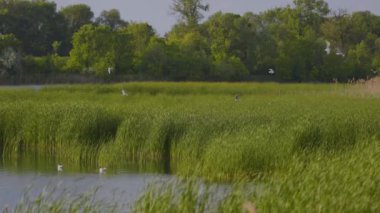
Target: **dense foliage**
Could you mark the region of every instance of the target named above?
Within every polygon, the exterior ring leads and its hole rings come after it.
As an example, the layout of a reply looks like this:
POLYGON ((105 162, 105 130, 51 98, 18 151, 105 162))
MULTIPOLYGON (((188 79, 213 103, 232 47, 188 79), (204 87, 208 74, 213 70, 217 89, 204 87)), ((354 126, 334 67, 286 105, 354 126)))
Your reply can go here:
POLYGON ((350 14, 343 11, 330 11, 328 4, 322 0, 294 0, 292 5, 286 7, 273 9, 257 14, 249 12, 243 15, 218 12, 201 22, 205 11, 209 10, 209 5, 201 0, 174 0, 171 7, 173 14, 179 17, 178 23, 163 37, 159 36, 148 23, 128 23, 121 18, 118 10, 103 11, 96 19, 90 7, 82 4, 71 5, 57 11, 56 3, 44 0, 33 1, 19 0, 0 0, 0 36, 14 37, 18 42, 1 38, 0 43, 0 79, 22 82, 28 81, 42 81, 52 75, 69 75, 78 74, 112 80, 167 80, 220 81, 260 80, 305 82, 310 81, 319 81, 328 82, 334 80, 345 81, 349 79, 370 78, 380 69, 380 17, 367 11, 357 12, 350 14), (5 62, 11 53, 19 55, 11 66, 5 62), (268 69, 274 69, 275 75, 268 74, 268 69), (109 70, 113 71, 110 76, 109 70))

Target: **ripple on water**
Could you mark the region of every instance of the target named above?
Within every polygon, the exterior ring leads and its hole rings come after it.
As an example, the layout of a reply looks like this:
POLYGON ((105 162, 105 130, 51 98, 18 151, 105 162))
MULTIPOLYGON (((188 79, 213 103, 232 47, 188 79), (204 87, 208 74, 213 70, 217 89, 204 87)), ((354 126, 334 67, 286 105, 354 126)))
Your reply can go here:
POLYGON ((84 193, 90 193, 97 188, 96 195, 96 200, 106 201, 110 201, 125 205, 134 203, 137 198, 143 191, 149 183, 158 180, 170 180, 175 177, 169 175, 136 173, 120 172, 102 175, 94 173, 69 173, 52 171, 44 173, 43 172, 23 171, 9 171, 0 167, 0 210, 6 206, 12 207, 19 203, 21 198, 27 193, 29 197, 35 197, 44 191, 54 191, 55 196, 62 196, 62 192, 73 196, 80 195, 84 193))

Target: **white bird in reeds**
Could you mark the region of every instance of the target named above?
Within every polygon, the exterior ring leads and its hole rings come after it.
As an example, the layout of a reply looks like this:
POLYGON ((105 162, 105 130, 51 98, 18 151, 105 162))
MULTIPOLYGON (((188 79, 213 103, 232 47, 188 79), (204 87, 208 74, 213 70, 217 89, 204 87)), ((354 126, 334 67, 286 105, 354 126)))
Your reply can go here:
POLYGON ((62 172, 63 170, 63 165, 59 164, 57 166, 57 170, 58 172, 62 172))
POLYGON ((112 67, 108 67, 108 71, 107 69, 109 75, 110 74, 112 73, 112 67))
POLYGON ((336 51, 336 55, 339 56, 345 57, 345 55, 342 50, 338 48, 336 51))
POLYGON ((328 56, 331 52, 331 46, 330 48, 331 44, 329 41, 326 41, 326 46, 325 51, 327 55, 328 53, 328 56))
POLYGON ((99 174, 105 174, 107 170, 108 169, 104 167, 100 167, 102 168, 99 168, 99 174))
POLYGON ((128 96, 128 92, 126 90, 122 89, 121 93, 122 91, 122 96, 128 96))
POLYGON ((275 73, 274 69, 270 68, 268 71, 269 76, 270 75, 274 75, 275 73))

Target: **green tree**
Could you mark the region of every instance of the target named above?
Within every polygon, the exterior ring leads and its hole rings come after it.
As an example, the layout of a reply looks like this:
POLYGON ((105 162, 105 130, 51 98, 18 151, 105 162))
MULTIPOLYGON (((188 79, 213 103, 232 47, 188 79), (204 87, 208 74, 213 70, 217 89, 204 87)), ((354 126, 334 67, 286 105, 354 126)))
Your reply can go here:
POLYGON ((218 60, 214 61, 210 76, 210 80, 223 81, 238 81, 247 79, 249 72, 247 68, 245 66, 241 61, 240 59, 234 56, 228 56, 230 57, 223 59, 225 60, 218 60))
MULTIPOLYGON (((246 35, 244 40, 247 40, 249 45, 247 45, 247 56, 244 63, 251 71, 252 75, 268 75, 268 71, 270 68, 274 68, 274 62, 277 55, 277 51, 278 47, 277 43, 276 36, 273 32, 279 28, 273 27, 275 28, 271 29, 273 23, 267 21, 264 14, 257 15, 250 13, 244 15, 245 20, 247 18, 249 28, 251 28, 249 32, 253 33, 255 37, 249 36, 249 33, 246 35)), ((282 41, 282 37, 278 36, 280 44, 282 41)))
POLYGON ((323 0, 293 0, 293 2, 295 6, 295 11, 294 11, 296 16, 292 18, 298 19, 298 29, 299 35, 303 35, 305 31, 305 28, 310 28, 316 32, 318 32, 320 27, 320 25, 323 21, 324 17, 329 14, 330 10, 328 4, 328 3, 323 0))
POLYGON ((171 80, 182 81, 187 80, 198 81, 206 78, 208 72, 209 72, 211 64, 209 60, 207 55, 201 52, 190 49, 183 49, 179 46, 175 45, 167 45, 167 53, 170 60, 167 63, 168 75, 164 77, 171 80))
POLYGON ((21 60, 20 47, 20 43, 17 39, 13 34, 8 34, 6 35, 0 35, 0 77, 7 76, 14 76, 18 74, 20 74, 21 68, 21 60))
POLYGON ((369 34, 373 34, 379 36, 380 36, 380 16, 377 16, 368 11, 363 11, 365 12, 354 12, 351 17, 352 29, 352 42, 356 44, 360 43, 362 40, 366 39, 367 35, 369 34))
POLYGON ((224 14, 219 12, 210 17, 209 19, 205 24, 209 40, 212 57, 214 61, 214 68, 213 76, 217 79, 225 80, 229 79, 234 80, 240 80, 249 75, 248 67, 252 71, 253 69, 257 35, 256 32, 256 26, 252 19, 252 15, 246 14, 246 16, 242 16, 230 13, 224 14), (231 72, 226 71, 223 67, 229 67, 231 72), (239 73, 240 70, 243 73, 239 73))
POLYGON ((380 37, 376 39, 374 46, 375 48, 375 52, 373 57, 372 64, 373 69, 378 70, 380 70, 380 37))
POLYGON ((171 78, 178 80, 203 80, 208 79, 209 74, 211 66, 211 62, 209 56, 210 50, 207 37, 205 37, 200 26, 194 26, 190 27, 182 23, 181 23, 174 26, 172 30, 167 34, 168 53, 171 58, 173 58, 173 62, 171 60, 169 69, 171 70, 170 74, 171 78), (175 69, 176 66, 181 69, 175 69))
POLYGON ((131 68, 131 57, 130 38, 128 34, 124 32, 114 31, 109 26, 102 26, 84 25, 79 31, 74 34, 73 39, 73 48, 70 53, 70 58, 67 65, 73 70, 77 70, 83 73, 92 73, 104 77, 109 75, 108 68, 112 68, 112 74, 116 73, 123 74, 128 73, 131 68))
POLYGON ((84 25, 92 23, 92 20, 94 16, 94 14, 89 6, 84 4, 74 4, 76 5, 72 5, 62 8, 59 12, 65 19, 68 25, 69 31, 72 34, 77 31, 84 25))
POLYGON ((351 69, 353 70, 353 74, 356 79, 363 78, 361 79, 365 79, 372 74, 370 73, 372 66, 372 58, 371 56, 369 47, 366 45, 364 41, 355 46, 354 48, 350 49, 347 56, 347 60, 350 65, 351 69))
POLYGON ((209 10, 209 6, 208 4, 204 4, 202 0, 173 0, 173 2, 171 8, 172 12, 179 15, 180 20, 189 26, 193 26, 198 24, 200 20, 204 17, 202 13, 202 11, 207 11, 209 10))
MULTIPOLYGON (((374 42, 376 38, 380 36, 380 17, 374 15, 369 12, 356 12, 351 15, 344 13, 339 14, 334 16, 330 18, 321 25, 322 36, 331 42, 332 48, 336 50, 338 49, 345 53, 346 53, 351 49, 364 40, 367 42, 367 46, 374 47, 374 42)), ((370 48, 372 53, 375 49, 370 48)))
POLYGON ((234 47, 238 41, 239 31, 235 25, 235 22, 241 17, 235 14, 229 13, 225 14, 218 12, 209 18, 209 19, 205 24, 207 28, 208 35, 210 40, 211 52, 214 60, 219 61, 226 59, 230 55, 234 55, 234 47))
POLYGON ((324 38, 330 43, 331 47, 331 52, 335 53, 338 50, 345 52, 349 49, 351 44, 351 40, 350 35, 352 34, 352 30, 350 18, 348 14, 344 13, 345 14, 340 14, 331 18, 330 18, 324 22, 321 26, 321 33, 324 38))
POLYGON ((139 79, 150 80, 169 80, 164 77, 169 75, 168 72, 167 65, 170 60, 167 51, 167 47, 163 39, 159 39, 155 37, 152 37, 140 58, 136 62, 135 66, 139 79))
POLYGON ((131 43, 133 47, 134 51, 134 57, 137 58, 141 57, 145 51, 153 37, 157 36, 154 29, 147 23, 130 23, 127 28, 123 30, 128 33, 131 37, 131 43))
POLYGON ((325 46, 325 42, 316 38, 311 30, 306 36, 301 38, 288 41, 279 47, 279 55, 276 61, 276 69, 280 79, 290 81, 309 81, 314 80, 315 76, 317 76, 320 69, 323 63, 323 57, 325 54, 324 50, 325 46))
POLYGON ((59 12, 64 18, 67 24, 67 34, 65 38, 64 42, 62 42, 60 50, 61 50, 62 55, 68 55, 70 50, 72 49, 71 39, 72 39, 73 34, 79 30, 82 26, 87 24, 91 24, 94 16, 94 14, 89 6, 84 4, 73 4, 75 5, 70 5, 61 9, 59 12))
POLYGON ((113 9, 106 11, 107 10, 102 11, 100 15, 96 20, 96 24, 108 26, 112 29, 114 30, 117 29, 124 27, 125 27, 129 24, 126 21, 122 20, 119 11, 117 9, 113 9))
POLYGON ((137 66, 138 72, 147 79, 164 80, 173 80, 177 81, 192 80, 203 80, 207 79, 211 64, 208 55, 203 51, 199 49, 197 44, 198 36, 190 34, 184 39, 188 42, 180 43, 172 42, 168 44, 163 40, 152 37, 137 66))
POLYGON ((338 80, 340 82, 345 82, 349 79, 352 79, 353 75, 353 70, 349 63, 348 62, 344 57, 334 54, 327 54, 329 55, 325 55, 323 64, 319 70, 319 72, 314 76, 316 80, 327 82, 331 82, 334 78, 338 80))
POLYGON ((0 5, 2 13, 1 15, 0 34, 13 34, 20 40, 22 49, 26 54, 39 55, 45 55, 51 52, 52 50, 51 44, 55 41, 64 41, 66 34, 66 24, 63 17, 56 12, 56 4, 51 2, 43 1, 24 1, 26 0, 8 1, 2 0, 0 5))

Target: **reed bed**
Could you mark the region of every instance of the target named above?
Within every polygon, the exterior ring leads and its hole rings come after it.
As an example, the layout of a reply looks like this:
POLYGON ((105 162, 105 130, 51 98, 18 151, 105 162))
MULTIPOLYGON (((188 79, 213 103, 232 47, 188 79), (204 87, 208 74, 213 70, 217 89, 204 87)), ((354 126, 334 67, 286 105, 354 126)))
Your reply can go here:
POLYGON ((335 152, 350 149, 360 141, 372 138, 378 138, 380 133, 379 108, 379 99, 372 96, 347 95, 346 90, 353 90, 344 85, 281 84, 173 83, 127 83, 129 84, 101 85, 48 86, 39 90, 25 89, 0 89, 0 148, 4 159, 19 158, 26 154, 31 155, 52 157, 58 162, 72 162, 82 165, 104 165, 115 167, 124 162, 131 161, 142 163, 162 162, 163 170, 185 176, 196 175, 212 180, 226 181, 257 178, 280 168, 297 153, 320 151, 335 152), (121 96, 121 88, 128 90, 129 96, 121 96), (240 94, 240 101, 235 101, 235 94, 240 94))
MULTIPOLYGON (((379 184, 378 159, 380 135, 380 100, 378 94, 358 92, 359 87, 347 85, 309 84, 205 83, 128 83, 111 85, 90 85, 50 86, 37 90, 24 88, 20 89, 2 88, 0 92, 0 149, 2 159, 17 159, 26 156, 41 156, 60 162, 86 166, 99 165, 116 168, 127 162, 136 162, 142 165, 156 164, 161 167, 158 171, 168 172, 187 177, 197 176, 209 181, 248 182, 254 181, 265 186, 261 193, 246 194, 235 190, 210 212, 239 212, 245 202, 251 203, 261 212, 295 212, 314 211, 318 212, 363 211, 379 211, 379 184), (128 96, 121 96, 121 89, 128 90, 128 96)), ((140 212, 161 211, 202 212, 208 205, 201 201, 212 195, 194 193, 198 186, 186 183, 185 188, 179 193, 172 194, 171 190, 158 194, 152 189, 141 199, 136 211, 140 212), (182 198, 181 192, 192 195, 182 198)))
POLYGON ((212 190, 198 181, 188 180, 181 182, 161 184, 157 184, 147 189, 135 205, 134 212, 181 212, 378 212, 380 208, 380 172, 376 169, 380 167, 379 141, 363 141, 351 149, 339 154, 320 151, 313 153, 302 153, 287 160, 287 165, 283 169, 277 170, 270 176, 259 182, 236 182, 229 190, 219 191, 212 190))

